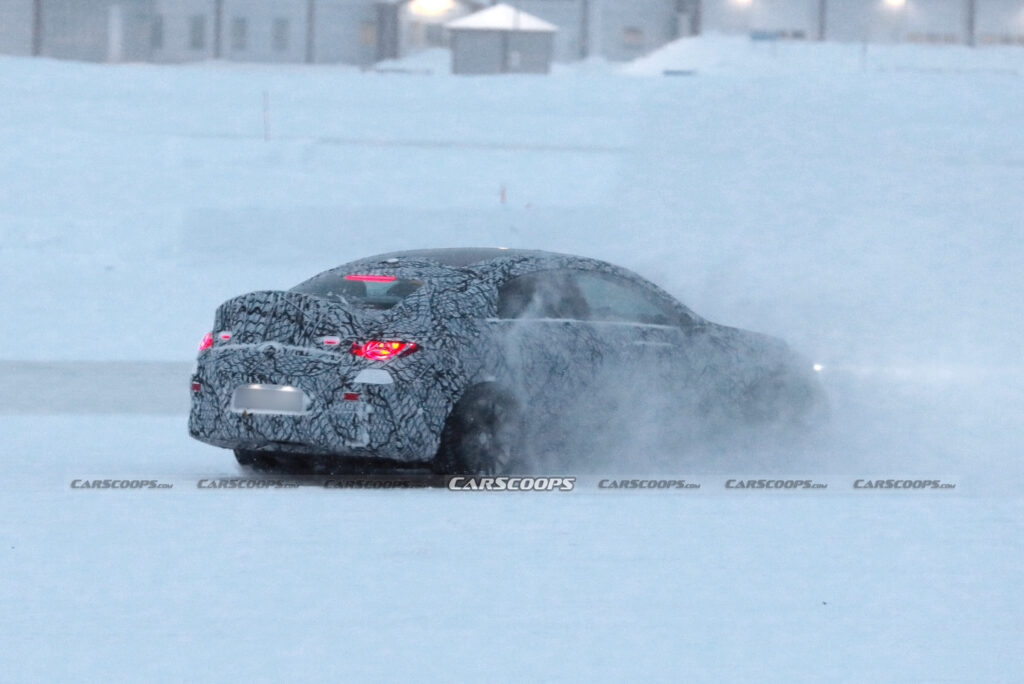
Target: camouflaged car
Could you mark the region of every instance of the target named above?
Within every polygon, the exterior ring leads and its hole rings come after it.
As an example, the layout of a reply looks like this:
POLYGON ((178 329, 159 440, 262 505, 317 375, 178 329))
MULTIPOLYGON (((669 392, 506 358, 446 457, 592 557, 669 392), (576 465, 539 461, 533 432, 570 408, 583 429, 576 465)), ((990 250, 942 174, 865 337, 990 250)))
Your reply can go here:
POLYGON ((368 257, 324 272, 286 291, 259 291, 233 298, 218 307, 212 331, 203 338, 191 387, 190 435, 204 442, 233 450, 240 464, 261 470, 316 471, 342 464, 368 468, 422 468, 449 474, 494 474, 544 468, 545 451, 578 435, 640 419, 666 425, 680 424, 713 426, 799 420, 821 404, 821 393, 810 365, 775 338, 705 321, 661 289, 629 271, 598 260, 539 251, 470 248, 409 251, 368 257))

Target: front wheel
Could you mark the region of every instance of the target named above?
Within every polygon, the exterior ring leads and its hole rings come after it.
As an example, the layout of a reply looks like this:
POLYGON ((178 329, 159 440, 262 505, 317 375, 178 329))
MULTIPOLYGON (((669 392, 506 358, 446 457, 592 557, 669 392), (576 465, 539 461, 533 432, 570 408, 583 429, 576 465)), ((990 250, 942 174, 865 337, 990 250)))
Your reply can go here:
POLYGON ((469 389, 454 407, 443 429, 440 449, 434 461, 433 468, 438 474, 457 475, 495 475, 508 473, 521 465, 520 456, 523 426, 517 403, 511 395, 492 386, 480 385, 469 389))

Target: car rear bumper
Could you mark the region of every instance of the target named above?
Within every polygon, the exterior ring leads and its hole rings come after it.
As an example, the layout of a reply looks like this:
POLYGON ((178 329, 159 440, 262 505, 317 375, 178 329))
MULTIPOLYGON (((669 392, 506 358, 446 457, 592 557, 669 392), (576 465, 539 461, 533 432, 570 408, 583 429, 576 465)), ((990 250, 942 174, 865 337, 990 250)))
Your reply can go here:
POLYGON ((421 462, 431 459, 436 452, 443 418, 423 409, 420 383, 398 380, 383 367, 301 348, 275 348, 269 356, 266 349, 244 346, 211 350, 201 355, 192 382, 192 402, 189 423, 191 437, 224 448, 383 458, 404 462, 421 462))

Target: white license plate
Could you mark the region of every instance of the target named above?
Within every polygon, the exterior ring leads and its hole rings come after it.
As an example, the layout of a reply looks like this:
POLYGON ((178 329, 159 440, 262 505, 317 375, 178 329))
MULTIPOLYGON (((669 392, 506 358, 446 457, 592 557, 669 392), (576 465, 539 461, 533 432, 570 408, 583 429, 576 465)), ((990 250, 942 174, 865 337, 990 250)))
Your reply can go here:
POLYGON ((232 411, 260 414, 301 414, 307 411, 309 403, 309 399, 301 389, 290 386, 259 384, 237 386, 233 394, 231 407, 232 411))

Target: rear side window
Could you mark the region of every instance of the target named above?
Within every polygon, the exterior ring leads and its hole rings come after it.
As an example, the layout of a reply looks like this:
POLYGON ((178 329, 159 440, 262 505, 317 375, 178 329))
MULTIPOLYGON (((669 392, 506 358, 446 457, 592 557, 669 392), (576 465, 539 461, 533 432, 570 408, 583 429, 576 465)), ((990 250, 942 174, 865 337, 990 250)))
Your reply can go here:
POLYGON ((391 276, 351 274, 323 273, 293 288, 292 291, 313 295, 332 301, 362 309, 373 310, 383 310, 390 309, 424 285, 424 281, 413 279, 402 279, 391 276))
POLYGON ((587 303, 569 272, 553 271, 524 275, 507 281, 499 290, 498 317, 506 319, 528 318, 533 319, 555 319, 588 320, 589 314, 587 303))
POLYGON ((653 325, 678 325, 680 318, 677 311, 667 302, 641 286, 607 275, 589 272, 581 272, 576 275, 576 281, 580 290, 588 305, 592 321, 596 321, 637 323, 653 325))

